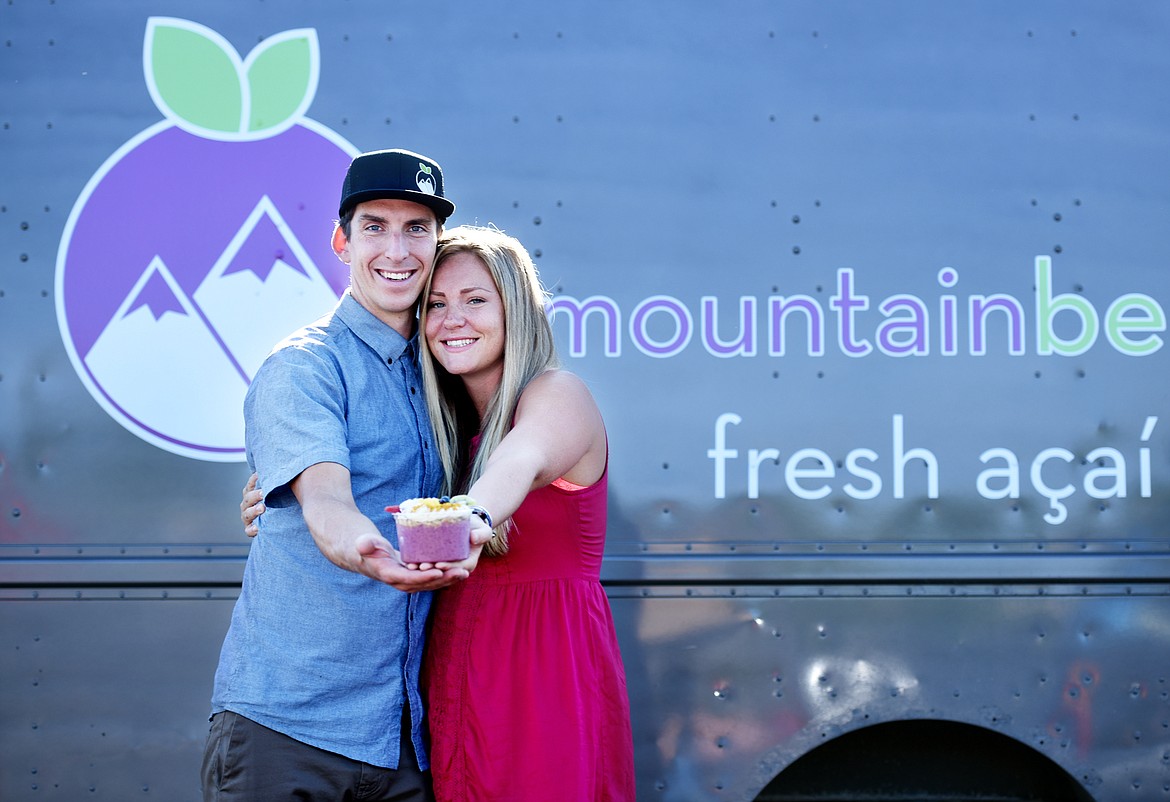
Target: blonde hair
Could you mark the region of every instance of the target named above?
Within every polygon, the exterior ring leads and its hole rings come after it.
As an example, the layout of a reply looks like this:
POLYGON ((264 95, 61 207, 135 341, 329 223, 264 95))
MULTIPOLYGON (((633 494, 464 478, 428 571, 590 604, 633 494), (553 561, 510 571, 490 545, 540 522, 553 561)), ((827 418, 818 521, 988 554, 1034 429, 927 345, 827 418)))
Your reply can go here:
MULTIPOLYGON (((439 240, 435 264, 422 295, 420 329, 421 366, 428 409, 445 476, 444 487, 448 495, 466 492, 484 472, 488 458, 512 427, 520 394, 534 377, 559 365, 546 308, 549 296, 540 281, 538 272, 523 244, 495 228, 461 225, 445 233, 439 240), (461 379, 447 372, 432 356, 425 337, 428 298, 435 274, 446 259, 458 253, 471 253, 480 259, 489 272, 502 301, 505 332, 502 380, 486 408, 482 422, 479 418, 461 379), (473 460, 470 456, 470 440, 476 432, 481 436, 473 460)), ((508 520, 496 525, 495 536, 485 547, 485 554, 498 555, 507 552, 508 520)))

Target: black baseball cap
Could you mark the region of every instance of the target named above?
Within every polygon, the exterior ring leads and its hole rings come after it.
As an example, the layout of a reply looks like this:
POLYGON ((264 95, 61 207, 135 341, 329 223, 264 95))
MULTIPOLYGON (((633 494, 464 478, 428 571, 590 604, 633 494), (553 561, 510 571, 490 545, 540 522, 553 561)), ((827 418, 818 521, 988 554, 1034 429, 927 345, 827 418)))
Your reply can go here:
POLYGON ((353 159, 344 178, 338 216, 343 216, 357 204, 365 201, 384 198, 408 200, 432 208, 441 223, 455 211, 455 205, 444 197, 444 185, 441 167, 436 162, 424 156, 403 149, 390 149, 363 153, 353 159))

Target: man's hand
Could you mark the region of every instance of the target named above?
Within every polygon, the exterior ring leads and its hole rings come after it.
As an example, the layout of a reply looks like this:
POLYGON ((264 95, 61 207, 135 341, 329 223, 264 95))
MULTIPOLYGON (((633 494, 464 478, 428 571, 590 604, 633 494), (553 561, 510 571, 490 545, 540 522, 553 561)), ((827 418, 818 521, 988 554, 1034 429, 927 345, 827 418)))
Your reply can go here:
POLYGON ((355 542, 356 559, 349 568, 355 571, 405 592, 438 590, 466 579, 478 559, 478 548, 468 560, 457 563, 441 563, 434 565, 409 566, 402 563, 399 554, 383 536, 371 534, 358 536, 355 542))
POLYGON ((292 480, 291 489, 300 503, 309 532, 325 557, 343 569, 358 573, 406 592, 436 590, 467 578, 469 571, 464 565, 436 566, 421 570, 403 565, 399 552, 378 532, 370 519, 360 513, 353 500, 349 471, 338 463, 315 463, 292 480))

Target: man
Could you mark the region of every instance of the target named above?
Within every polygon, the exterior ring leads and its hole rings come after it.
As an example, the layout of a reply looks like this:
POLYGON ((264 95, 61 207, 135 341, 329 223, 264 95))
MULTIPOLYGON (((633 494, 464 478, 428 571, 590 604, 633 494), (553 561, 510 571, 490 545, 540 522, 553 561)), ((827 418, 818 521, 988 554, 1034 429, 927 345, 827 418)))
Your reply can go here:
POLYGON ((204 800, 431 800, 418 678, 431 591, 465 578, 478 556, 478 544, 467 562, 421 570, 407 569, 379 529, 391 529, 385 507, 406 498, 435 495, 441 483, 441 467, 427 415, 417 360, 416 303, 430 273, 443 224, 456 207, 444 195, 442 171, 435 161, 401 149, 364 153, 353 160, 344 181, 332 249, 350 267, 350 286, 331 314, 283 340, 258 371, 245 400, 247 455, 266 493, 262 535, 254 540, 216 674, 209 736, 203 761, 204 800))

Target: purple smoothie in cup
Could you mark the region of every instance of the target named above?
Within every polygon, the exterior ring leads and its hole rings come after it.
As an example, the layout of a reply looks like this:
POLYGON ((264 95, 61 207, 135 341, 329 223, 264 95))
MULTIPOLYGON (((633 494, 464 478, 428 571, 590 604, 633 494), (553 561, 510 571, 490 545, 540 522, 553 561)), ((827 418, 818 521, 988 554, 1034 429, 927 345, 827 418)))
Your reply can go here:
POLYGON ((458 562, 467 558, 470 552, 470 524, 471 506, 452 501, 445 501, 435 498, 418 498, 402 501, 394 515, 398 533, 400 555, 404 563, 458 562))

